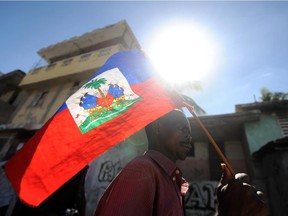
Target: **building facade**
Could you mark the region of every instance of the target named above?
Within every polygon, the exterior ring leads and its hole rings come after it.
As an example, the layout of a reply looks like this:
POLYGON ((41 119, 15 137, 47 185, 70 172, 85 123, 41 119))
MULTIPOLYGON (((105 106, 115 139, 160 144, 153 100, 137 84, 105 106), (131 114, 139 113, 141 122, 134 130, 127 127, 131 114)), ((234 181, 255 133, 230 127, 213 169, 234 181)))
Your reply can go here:
POLYGON ((121 50, 140 49, 140 46, 125 20, 120 22, 85 34, 81 36, 72 38, 40 50, 38 52, 40 56, 48 62, 49 65, 33 69, 28 73, 19 85, 27 94, 22 105, 17 111, 11 121, 12 125, 32 125, 42 124, 48 120, 71 94, 72 94, 93 75, 98 68, 103 65, 108 58, 113 54, 121 50))
MULTIPOLYGON (((0 125, 5 125, 9 120, 13 114, 13 113, 19 104, 19 94, 21 90, 18 85, 26 74, 20 70, 16 70, 6 74, 0 73, 0 111, 1 115, 0 118, 0 125)), ((0 137, 0 215, 3 215, 6 210, 12 196, 13 196, 13 192, 10 186, 9 181, 5 178, 5 174, 3 168, 2 170, 3 161, 7 160, 10 156, 8 153, 11 145, 6 145, 7 142, 11 143, 14 141, 10 139, 12 131, 4 131, 0 137)))
POLYGON ((288 187, 286 182, 288 181, 288 174, 287 170, 288 164, 288 116, 288 100, 274 100, 270 101, 237 105, 235 109, 239 112, 256 110, 261 113, 259 121, 248 123, 245 128, 246 135, 249 145, 249 158, 250 156, 249 165, 253 181, 257 185, 262 188, 268 198, 271 215, 280 216, 288 215, 288 187))
MULTIPOLYGON (((47 65, 34 68, 25 75, 22 71, 22 79, 14 85, 15 89, 19 90, 17 97, 10 92, 2 90, 4 86, 1 83, 1 112, 7 115, 0 119, 0 140, 1 186, 5 175, 2 168, 5 164, 25 143, 58 109, 63 104, 67 98, 80 88, 105 62, 114 53, 124 50, 140 49, 141 48, 138 42, 126 21, 121 21, 115 24, 110 25, 58 43, 39 50, 38 53, 47 63, 47 65), (17 103, 12 109, 12 96, 17 103), (2 99, 6 99, 6 103, 2 103, 2 99), (9 119, 7 114, 10 115, 9 119), (4 106, 5 110, 2 110, 4 106)), ((18 215, 14 212, 26 212, 27 215, 41 215, 48 211, 49 200, 40 207, 32 210, 22 205, 9 190, 5 194, 1 194, 0 199, 5 199, 10 201, 0 206, 2 213, 8 215, 18 215), (18 210, 13 210, 16 205, 18 210)), ((8 89, 9 85, 6 77, 9 77, 9 82, 18 80, 14 79, 16 72, 13 72, 13 80, 11 74, 0 76, 0 82, 6 82, 5 88, 8 89)), ((72 180, 66 184, 71 186, 73 181, 78 189, 79 182, 72 180)), ((63 204, 63 208, 70 208, 67 202, 63 204)), ((59 189, 68 192, 64 187, 59 189)), ((57 209, 59 215, 62 209, 57 209)), ((59 196, 55 198, 60 202, 59 196)))
MULTIPOLYGON (((199 116, 200 120, 209 132, 229 162, 236 173, 243 172, 248 173, 254 185, 266 194, 270 207, 270 211, 271 215, 287 215, 287 196, 284 192, 288 190, 285 183, 288 179, 287 170, 287 136, 288 114, 288 100, 281 101, 261 102, 247 104, 240 104, 235 106, 237 112, 229 114, 199 116)), ((210 190, 211 186, 219 181, 221 174, 220 164, 222 161, 210 141, 193 117, 189 119, 191 125, 193 141, 193 150, 187 159, 178 163, 188 181, 199 181, 188 188, 190 193, 186 200, 187 210, 191 212, 191 215, 196 212, 200 215, 208 215, 215 210, 216 194, 210 190), (207 208, 212 210, 209 212, 203 210, 207 208)))
MULTIPOLYGON (((140 49, 140 46, 126 21, 121 22, 90 32, 78 37, 75 37, 39 50, 39 55, 48 62, 47 66, 35 68, 29 71, 26 76, 22 79, 17 88, 22 88, 18 96, 17 106, 12 109, 6 109, 6 113, 10 110, 14 111, 9 121, 1 125, 2 131, 7 130, 37 130, 53 115, 68 97, 81 87, 95 72, 111 55, 121 50, 140 49)), ((12 136, 6 140, 13 139, 13 134, 12 136)), ((5 95, 1 95, 3 98, 5 95)))
POLYGON ((0 114, 1 112, 0 120, 0 124, 4 124, 8 122, 11 116, 18 105, 19 103, 19 98, 18 96, 21 90, 19 86, 18 86, 22 79, 24 78, 25 74, 22 70, 16 70, 9 73, 0 75, 0 114))

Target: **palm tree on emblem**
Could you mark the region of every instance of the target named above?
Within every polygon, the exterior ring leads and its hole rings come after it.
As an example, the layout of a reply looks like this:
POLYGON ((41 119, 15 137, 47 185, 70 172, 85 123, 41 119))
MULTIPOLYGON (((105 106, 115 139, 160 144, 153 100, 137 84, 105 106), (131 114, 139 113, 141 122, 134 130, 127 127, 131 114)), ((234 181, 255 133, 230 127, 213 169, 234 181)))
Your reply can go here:
POLYGON ((102 84, 106 84, 107 80, 104 78, 99 78, 101 79, 92 80, 94 81, 88 83, 83 87, 87 89, 89 88, 96 89, 97 89, 97 90, 101 96, 101 97, 106 105, 107 109, 109 110, 113 109, 112 108, 108 102, 106 97, 102 90, 100 88, 102 84))

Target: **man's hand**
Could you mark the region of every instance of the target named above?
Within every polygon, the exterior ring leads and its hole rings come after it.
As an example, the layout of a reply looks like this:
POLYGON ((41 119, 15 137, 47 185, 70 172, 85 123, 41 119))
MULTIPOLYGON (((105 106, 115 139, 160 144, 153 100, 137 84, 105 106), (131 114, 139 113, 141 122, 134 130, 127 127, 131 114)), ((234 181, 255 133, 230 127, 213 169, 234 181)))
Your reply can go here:
POLYGON ((250 180, 248 175, 244 173, 239 173, 234 176, 230 173, 226 165, 221 163, 222 172, 222 176, 220 181, 217 187, 218 209, 218 215, 221 216, 268 216, 268 209, 267 204, 264 198, 264 194, 261 192, 256 190, 254 186, 250 185, 250 180))

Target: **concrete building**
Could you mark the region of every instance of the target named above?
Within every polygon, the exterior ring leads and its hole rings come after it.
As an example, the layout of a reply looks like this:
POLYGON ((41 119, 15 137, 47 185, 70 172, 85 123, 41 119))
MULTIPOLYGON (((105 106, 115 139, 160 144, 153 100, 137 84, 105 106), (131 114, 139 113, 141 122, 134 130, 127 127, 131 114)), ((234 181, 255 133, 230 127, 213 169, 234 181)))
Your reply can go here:
MULTIPOLYGON (((1 101, 1 114, 6 113, 5 117, 0 119, 0 146, 0 156, 1 170, 7 160, 9 160, 25 143, 58 109, 68 97, 81 87, 112 54, 123 50, 140 49, 140 45, 134 35, 126 21, 121 21, 116 24, 110 25, 58 43, 39 50, 38 54, 47 62, 47 66, 36 67, 29 71, 25 77, 23 72, 16 71, 11 74, 0 76, 0 83, 7 83, 2 85, 0 99, 5 99, 6 103, 1 101), (14 90, 20 90, 16 106, 12 107, 12 97, 12 89, 8 90, 14 84, 14 90), (21 80, 15 79, 22 75, 21 80), (9 119, 8 114, 12 116, 9 119)), ((0 210, 5 211, 7 215, 10 215, 16 202, 14 194, 14 200, 10 192, 5 194, 1 194, 0 200, 5 196, 8 201, 10 198, 10 205, 4 205, 0 206, 0 210)), ((39 208, 31 211, 27 208, 20 207, 22 213, 26 211, 26 215, 41 215, 51 202, 51 198, 39 208)), ((1 187, 3 178, 5 173, 1 172, 1 187)), ((63 208, 68 207, 68 202, 63 203, 63 208)), ((76 182, 73 179, 66 184, 71 186, 71 182, 76 182)), ((69 194, 66 188, 59 189, 69 194)), ((58 198, 58 204, 64 201, 58 198)), ((73 199, 72 195, 69 199, 73 199)))
POLYGON ((10 117, 18 105, 19 103, 19 98, 18 96, 20 92, 20 87, 18 86, 22 79, 24 78, 25 74, 22 70, 16 70, 6 74, 0 74, 0 114, 1 112, 0 120, 0 124, 4 124, 8 122, 10 118, 10 117))
POLYGON ((284 216, 288 214, 288 188, 287 184, 288 178, 288 137, 286 137, 269 142, 259 150, 253 154, 253 161, 258 171, 257 175, 261 181, 265 184, 266 188, 266 193, 269 199, 269 204, 271 211, 271 215, 284 216))
MULTIPOLYGON (((5 74, 0 72, 0 114, 1 112, 0 121, 0 125, 7 123, 11 117, 13 113, 19 104, 19 97, 20 89, 18 85, 26 74, 20 70, 16 70, 5 74)), ((0 215, 4 215, 4 210, 5 212, 10 201, 11 196, 13 196, 13 192, 8 181, 5 177, 4 171, 2 168, 3 163, 1 161, 6 160, 9 156, 8 152, 10 146, 6 144, 10 137, 11 131, 4 131, 0 137, 0 215)))
MULTIPOLYGON (((193 148, 186 160, 177 162, 179 167, 183 171, 183 175, 190 184, 189 190, 185 200, 186 203, 187 215, 214 215, 216 210, 216 199, 215 188, 217 185, 221 176, 221 171, 220 164, 222 161, 208 138, 195 119, 191 117, 189 119, 192 132, 193 148)), ((235 113, 229 114, 199 116, 199 118, 230 163, 235 172, 249 172, 249 161, 248 144, 245 133, 245 124, 252 121, 257 121, 261 113, 252 111, 254 112, 235 113)))
POLYGON ((288 188, 287 184, 288 178, 288 153, 287 155, 288 147, 288 100, 275 100, 266 102, 237 105, 236 108, 237 112, 252 110, 258 110, 261 114, 260 119, 256 122, 251 122, 246 128, 247 138, 249 143, 250 157, 250 163, 251 173, 254 183, 263 188, 263 190, 267 196, 269 203, 271 215, 280 216, 288 215, 288 188))
MULTIPOLYGON (((240 104, 235 106, 237 112, 229 114, 199 116, 199 118, 205 126, 228 160, 236 173, 241 172, 248 173, 254 185, 266 194, 270 204, 271 210, 271 215, 287 215, 287 193, 288 189, 285 183, 288 179, 287 171, 287 136, 288 114, 288 100, 281 101, 261 102, 247 104, 240 104)), ((220 164, 222 161, 207 137, 194 118, 190 118, 194 148, 189 157, 184 161, 178 162, 179 167, 183 170, 183 175, 190 181, 198 181, 197 185, 188 189, 190 193, 186 201, 186 206, 192 214, 196 212, 200 215, 207 215, 215 210, 215 202, 216 198, 209 188, 219 180, 221 173, 220 164), (208 208, 211 211, 203 211, 208 208)))
POLYGON ((45 122, 53 115, 66 99, 94 74, 97 69, 104 64, 107 59, 113 54, 121 50, 140 49, 140 46, 125 20, 120 22, 85 34, 81 36, 72 38, 40 50, 37 53, 48 62, 47 66, 36 68, 28 72, 28 73, 19 85, 21 88, 27 92, 26 98, 22 105, 17 111, 11 121, 13 125, 29 125, 33 124, 37 127, 45 122))
MULTIPOLYGON (((5 124, 1 125, 2 130, 14 130, 18 129, 35 130, 39 129, 58 109, 68 97, 72 94, 95 73, 96 70, 113 54, 121 50, 140 49, 140 45, 125 20, 121 22, 90 32, 78 37, 75 37, 39 50, 39 55, 48 62, 47 66, 35 68, 29 71, 19 84, 18 88, 22 89, 19 96, 19 100, 12 117, 5 124)), ((6 139, 13 139, 14 135, 6 139)))

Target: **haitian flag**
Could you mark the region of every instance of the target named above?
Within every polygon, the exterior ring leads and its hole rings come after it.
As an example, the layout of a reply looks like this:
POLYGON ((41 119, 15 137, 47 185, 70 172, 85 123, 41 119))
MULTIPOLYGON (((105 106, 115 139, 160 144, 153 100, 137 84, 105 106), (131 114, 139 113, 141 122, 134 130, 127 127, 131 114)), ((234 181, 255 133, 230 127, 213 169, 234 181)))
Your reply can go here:
POLYGON ((90 80, 86 83, 62 105, 58 111, 44 125, 7 163, 5 167, 6 173, 21 200, 32 206, 37 206, 95 158, 161 116, 178 107, 177 99, 172 97, 157 78, 153 67, 142 51, 125 51, 114 54, 107 61, 94 75, 90 80))

